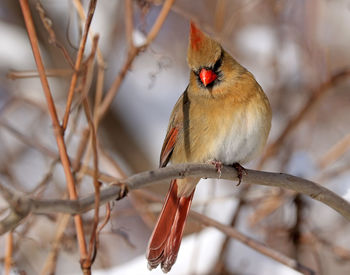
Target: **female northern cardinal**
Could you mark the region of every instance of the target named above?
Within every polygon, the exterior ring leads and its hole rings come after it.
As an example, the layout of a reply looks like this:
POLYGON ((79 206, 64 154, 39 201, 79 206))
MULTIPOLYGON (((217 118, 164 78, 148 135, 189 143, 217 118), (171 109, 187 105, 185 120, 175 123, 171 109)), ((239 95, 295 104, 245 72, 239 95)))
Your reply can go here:
MULTIPOLYGON (((259 153, 265 145, 271 127, 271 111, 268 99, 252 74, 243 67, 224 50, 219 43, 205 35, 191 22, 190 38, 187 59, 190 70, 190 82, 187 88, 177 102, 172 112, 166 136, 160 156, 160 167, 166 166, 169 161, 176 163, 213 161, 217 164, 234 165, 241 168, 240 164, 246 163, 259 153)), ((149 242, 147 253, 148 265, 150 269, 155 268, 160 264, 163 272, 169 272, 176 259, 181 241, 185 223, 194 193, 195 188, 200 178, 185 178, 172 180, 166 199, 156 225, 149 242)))

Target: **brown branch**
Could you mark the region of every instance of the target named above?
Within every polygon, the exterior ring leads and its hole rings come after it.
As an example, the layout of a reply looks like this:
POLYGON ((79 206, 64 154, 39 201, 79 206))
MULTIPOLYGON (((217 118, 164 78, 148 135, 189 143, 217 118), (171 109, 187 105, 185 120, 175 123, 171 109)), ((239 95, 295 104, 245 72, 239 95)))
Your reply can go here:
POLYGON ((327 166, 331 165, 348 151, 350 147, 350 134, 348 134, 344 137, 329 149, 327 153, 322 156, 318 162, 319 167, 323 169, 327 166))
MULTIPOLYGON (((94 109, 93 109, 95 128, 97 129, 98 124, 97 123, 97 111, 96 111, 101 101, 103 93, 104 80, 105 62, 103 58, 103 55, 99 47, 97 47, 97 60, 98 68, 96 84, 96 92, 95 96, 94 109)), ((86 19, 86 15, 82 5, 81 1, 73 1, 74 4, 81 21, 84 22, 86 19)), ((89 31, 90 36, 93 40, 95 36, 91 29, 91 27, 89 31)))
POLYGON ((264 162, 269 158, 275 155, 283 144, 288 135, 300 124, 305 117, 317 104, 324 95, 333 87, 340 81, 347 79, 350 75, 350 70, 347 69, 333 74, 328 80, 323 83, 311 93, 311 95, 299 112, 291 119, 277 139, 272 143, 268 146, 263 156, 260 161, 259 166, 261 168, 264 162))
MULTIPOLYGON (((142 51, 146 49, 150 45, 156 37, 168 14, 175 0, 165 0, 162 8, 151 30, 147 35, 146 42, 142 45, 138 47, 132 47, 128 49, 127 59, 124 64, 121 70, 117 76, 109 89, 106 94, 102 102, 98 111, 98 122, 105 115, 118 91, 121 84, 127 72, 134 60, 137 55, 142 51)), ((131 19, 127 18, 125 19, 128 21, 131 19)), ((130 27, 128 27, 128 31, 130 31, 130 27)), ((127 36, 131 36, 130 32, 127 36)))
MULTIPOLYGON (((214 267, 213 268, 213 273, 215 274, 219 274, 223 273, 224 269, 224 265, 227 251, 230 241, 230 237, 226 236, 221 246, 221 249, 218 257, 214 267)), ((230 224, 230 227, 234 227, 237 221, 242 210, 246 203, 245 197, 249 191, 249 185, 244 185, 240 190, 239 198, 237 206, 232 216, 230 224)))
POLYGON ((57 262, 58 253, 62 243, 62 238, 64 237, 64 233, 70 219, 70 215, 64 214, 59 216, 56 228, 56 233, 53 241, 52 244, 50 252, 49 252, 43 268, 42 269, 40 273, 42 275, 51 274, 55 274, 55 270, 57 262))
POLYGON ((5 275, 10 275, 11 271, 12 261, 13 243, 13 233, 11 232, 9 232, 6 239, 5 259, 4 262, 4 269, 5 275))
MULTIPOLYGON (((349 203, 331 191, 313 182, 289 175, 280 173, 273 173, 254 171, 252 175, 251 172, 243 178, 246 183, 265 185, 268 186, 275 186, 289 189, 309 196, 326 204, 337 211, 346 218, 350 220, 350 212, 349 203), (255 174, 255 178, 251 177, 255 174), (269 175, 273 175, 270 179, 269 175)), ((203 166, 202 175, 197 170, 198 177, 211 177, 216 178, 217 176, 214 170, 206 169, 212 167, 199 164, 197 166, 189 164, 181 164, 184 166, 173 166, 162 169, 175 169, 170 176, 162 179, 169 179, 181 176, 184 172, 180 169, 185 169, 186 173, 191 172, 195 169, 200 170, 203 166), (188 170, 186 165, 190 165, 192 170, 188 170), (206 174, 209 170, 212 174, 208 176, 206 174)), ((57 156, 55 152, 45 147, 41 144, 28 141, 30 140, 17 131, 13 133, 23 142, 53 158, 57 156)), ((101 203, 114 199, 120 191, 119 187, 112 187, 117 189, 115 194, 111 191, 102 190, 101 195, 101 203), (108 196, 102 199, 103 194, 108 196), (106 191, 109 195, 105 194, 106 191)), ((121 180, 106 174, 100 173, 99 176, 99 180, 105 182, 124 182, 128 180, 121 180)), ((155 173, 151 171, 135 175, 135 177, 142 177, 137 180, 144 184, 149 180, 147 173, 155 173)), ((236 171, 231 169, 231 174, 227 175, 227 179, 236 180, 236 171)), ((89 176, 93 176, 93 169, 85 166, 85 171, 89 176)), ((3 124, 12 132, 13 128, 8 128, 8 124, 3 124)), ((135 188, 129 186, 130 190, 135 188)), ((160 180, 158 177, 156 181, 160 180)), ((79 207, 77 204, 75 207, 79 207)), ((86 212, 88 209, 84 209, 86 212)))
POLYGON ((159 15, 156 20, 152 28, 148 34, 146 40, 146 42, 140 47, 143 48, 144 48, 151 44, 158 34, 171 8, 175 1, 176 0, 165 0, 162 8, 159 15))
POLYGON ((75 71, 72 77, 70 86, 69 88, 67 101, 66 108, 63 120, 62 126, 63 132, 67 127, 71 106, 73 99, 73 97, 78 77, 78 72, 79 72, 82 61, 86 43, 88 34, 89 32, 89 28, 91 24, 95 9, 97 1, 98 0, 91 0, 90 2, 88 14, 87 18, 85 22, 84 30, 82 38, 80 42, 80 44, 74 68, 75 68, 75 71))
MULTIPOLYGON (((218 178, 218 174, 214 166, 209 164, 192 164, 180 164, 157 169, 136 174, 126 179, 121 180, 115 179, 115 183, 109 187, 101 190, 100 197, 100 201, 101 205, 111 200, 117 199, 122 199, 126 194, 121 191, 138 189, 148 185, 176 178, 192 177, 213 178, 218 178)), ((286 174, 280 173, 275 173, 246 169, 248 174, 243 176, 243 182, 246 184, 254 184, 286 188, 309 196, 314 199, 322 202, 332 208, 339 213, 345 218, 350 221, 350 203, 345 200, 333 192, 318 184, 301 178, 286 174)), ((41 200, 22 197, 20 201, 16 201, 16 207, 20 209, 27 209, 28 214, 23 211, 23 218, 31 212, 37 214, 58 213, 60 212, 75 215, 93 209, 95 202, 95 195, 91 195, 77 200, 41 200)), ((221 179, 237 180, 237 171, 232 167, 228 166, 224 166, 221 171, 221 179)), ((2 230, 0 225, 0 235, 8 231, 2 230)), ((114 177, 109 176, 110 179, 114 177)))
POLYGON ((49 39, 48 40, 50 44, 54 44, 56 47, 60 49, 64 57, 67 61, 73 70, 74 66, 72 59, 70 57, 68 52, 62 44, 58 41, 57 41, 55 33, 53 29, 52 28, 52 23, 51 19, 47 17, 46 13, 42 5, 38 0, 36 3, 36 8, 39 14, 39 16, 45 28, 49 35, 49 39))
MULTIPOLYGON (((34 78, 39 77, 39 73, 36 71, 31 70, 25 71, 18 71, 12 70, 7 73, 6 77, 12 80, 27 78, 34 78)), ((69 69, 46 69, 45 73, 46 77, 62 77, 71 75, 73 72, 73 70, 69 69)))
POLYGON ((287 266, 304 274, 315 274, 315 272, 309 268, 301 264, 297 261, 288 257, 277 251, 273 249, 268 247, 264 244, 247 236, 246 236, 238 231, 233 227, 228 226, 220 223, 208 217, 194 211, 190 212, 191 217, 195 218, 203 224, 207 226, 214 227, 222 232, 227 236, 231 237, 250 247, 264 255, 265 255, 287 266))
POLYGON ((132 0, 125 0, 125 25, 126 39, 128 44, 128 48, 130 49, 135 47, 134 43, 133 42, 133 27, 134 29, 133 22, 133 4, 132 0))
MULTIPOLYGON (((0 125, 10 132, 12 134, 22 142, 27 145, 37 150, 47 156, 53 159, 56 159, 58 155, 55 151, 46 147, 36 140, 34 140, 24 135, 7 123, 0 119, 0 125)), ((90 167, 83 165, 82 166, 78 160, 81 156, 77 153, 77 158, 75 159, 70 158, 74 164, 79 162, 79 164, 86 174, 90 176, 93 176, 94 171, 90 167)), ((100 173, 99 176, 99 180, 109 183, 108 182, 116 181, 116 178, 108 175, 106 174, 100 173)))
MULTIPOLYGON (((54 274, 56 269, 58 254, 60 250, 65 230, 69 223, 70 219, 70 215, 63 214, 58 216, 55 236, 51 246, 51 248, 46 258, 46 260, 40 273, 42 275, 50 274, 54 274)), ((80 105, 73 119, 69 134, 66 140, 68 145, 75 132, 76 133, 77 128, 79 116, 81 108, 80 109, 80 105)), ((63 196, 64 200, 67 197, 65 193, 63 196)), ((59 158, 55 158, 54 163, 57 159, 59 162, 59 158)), ((78 185, 78 182, 75 183, 78 185)), ((73 167, 73 171, 75 171, 74 169, 73 167)))
MULTIPOLYGON (((24 18, 34 57, 40 77, 41 83, 43 88, 52 122, 61 161, 64 171, 67 183, 68 190, 70 199, 77 199, 77 194, 72 173, 70 169, 70 160, 69 160, 63 136, 62 128, 60 126, 54 102, 51 93, 47 79, 45 75, 45 71, 41 56, 39 49, 38 41, 34 25, 29 6, 28 0, 20 0, 20 3, 24 18)), ((77 236, 82 260, 86 259, 87 253, 82 221, 81 216, 77 215, 74 218, 76 226, 77 236)))
MULTIPOLYGON (((88 256, 88 260, 87 267, 91 267, 91 260, 94 249, 94 244, 97 237, 97 230, 99 219, 100 195, 100 184, 98 181, 98 173, 99 175, 98 164, 97 142, 96 129, 93 120, 88 100, 85 94, 82 92, 83 100, 83 105, 85 114, 89 127, 91 135, 91 140, 93 155, 93 163, 94 167, 93 174, 93 182, 95 190, 95 207, 94 222, 89 244, 88 256)), ((87 72, 83 79, 84 86, 88 85, 90 84, 85 82, 87 82, 88 73, 93 67, 93 58, 89 59, 90 63, 91 64, 87 64, 87 72)), ((95 36, 91 56, 94 58, 97 46, 98 36, 95 36)), ((87 90, 89 87, 84 88, 87 90)))

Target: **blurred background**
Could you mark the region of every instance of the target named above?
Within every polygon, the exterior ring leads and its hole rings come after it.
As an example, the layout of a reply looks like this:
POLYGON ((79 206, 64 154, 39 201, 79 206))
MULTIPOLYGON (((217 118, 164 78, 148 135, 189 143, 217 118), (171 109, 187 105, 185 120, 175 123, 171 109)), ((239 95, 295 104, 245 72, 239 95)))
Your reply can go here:
MULTIPOLYGON (((132 60, 109 109, 101 120, 97 134, 100 171, 119 178, 157 167, 160 152, 172 107, 187 86, 189 75, 186 59, 189 28, 189 21, 193 20, 201 29, 221 43, 225 49, 255 76, 269 98, 273 112, 272 127, 265 153, 257 160, 249 164, 249 168, 288 173, 316 181, 350 201, 350 50, 350 0, 267 1, 257 0, 196 0, 192 1, 176 0, 155 40, 132 60)), ((350 274, 350 252, 349 223, 332 209, 303 195, 277 188, 241 185, 236 187, 236 182, 217 180, 202 180, 197 188, 192 208, 222 223, 231 225, 241 232, 292 258, 322 274, 350 274)), ((63 198, 67 190, 62 166, 57 160, 57 149, 53 130, 18 1, 1 0, 0 8, 0 181, 35 198, 63 198)), ((7 234, 0 237, 0 270, 4 270, 8 241, 12 243, 12 274, 80 274, 79 256, 73 220, 61 215, 30 216, 11 233, 12 241, 7 234)), ((148 240, 162 204, 151 199, 141 192, 132 192, 126 199, 111 203, 111 218, 100 234, 98 252, 93 268, 94 274, 162 274, 159 268, 149 273, 144 255, 148 240)), ((68 0, 62 1, 47 0, 37 1, 29 1, 49 82, 59 117, 63 117, 70 83, 84 23, 79 5, 87 12, 89 1, 68 0)), ((190 217, 177 261, 170 274, 298 274, 291 269, 226 236, 215 229, 205 227, 190 217)), ((126 33, 126 1, 98 0, 90 31, 99 35, 97 56, 90 75, 91 84, 85 89, 92 107, 97 100, 96 94, 100 91, 107 93, 128 59, 130 37, 126 33)), ((163 0, 133 0, 131 4, 133 8, 133 26, 131 38, 136 46, 143 44, 162 8, 163 0)), ((69 155, 74 158, 79 154, 86 133, 87 123, 79 96, 74 96, 67 132, 65 136, 69 155)), ((94 190, 91 178, 86 176, 84 170, 73 165, 80 195, 90 194, 94 190)), ((82 215, 87 236, 91 231, 93 211, 82 215)), ((168 187, 167 183, 147 188, 162 198, 168 187)), ((8 212, 7 202, 0 198, 0 214, 3 218, 8 212)), ((92 164, 91 149, 81 155, 83 163, 92 164)), ((87 67, 92 43, 88 40, 83 63, 87 67)), ((105 208, 101 206, 101 223, 105 215, 105 208)), ((76 86, 83 91, 81 79, 76 86)))

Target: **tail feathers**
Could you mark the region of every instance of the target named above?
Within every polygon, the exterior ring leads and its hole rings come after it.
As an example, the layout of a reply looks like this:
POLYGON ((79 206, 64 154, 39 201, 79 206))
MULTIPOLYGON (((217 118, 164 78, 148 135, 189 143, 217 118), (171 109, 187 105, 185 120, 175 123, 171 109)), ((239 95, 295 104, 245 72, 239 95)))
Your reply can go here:
POLYGON ((177 197, 177 184, 175 179, 171 183, 164 205, 159 217, 156 225, 149 242, 147 253, 148 265, 150 269, 156 268, 160 263, 162 269, 165 273, 169 271, 176 260, 182 238, 185 223, 193 197, 194 191, 187 197, 177 197))

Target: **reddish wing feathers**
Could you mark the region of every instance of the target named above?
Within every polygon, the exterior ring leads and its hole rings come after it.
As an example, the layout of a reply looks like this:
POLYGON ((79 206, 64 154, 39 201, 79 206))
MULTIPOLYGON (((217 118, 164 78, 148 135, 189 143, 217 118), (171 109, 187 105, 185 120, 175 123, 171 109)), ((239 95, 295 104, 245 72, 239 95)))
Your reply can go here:
POLYGON ((177 139, 178 133, 179 132, 178 128, 174 127, 175 128, 170 129, 164 141, 160 157, 160 167, 165 167, 167 164, 170 158, 172 153, 177 139))
POLYGON ((177 184, 175 179, 171 183, 166 199, 156 225, 149 242, 147 253, 148 264, 150 269, 156 268, 160 264, 164 272, 169 272, 176 260, 182 237, 185 223, 191 204, 194 192, 194 190, 189 197, 177 197, 177 184))

